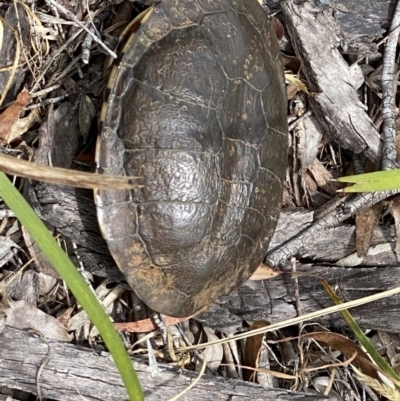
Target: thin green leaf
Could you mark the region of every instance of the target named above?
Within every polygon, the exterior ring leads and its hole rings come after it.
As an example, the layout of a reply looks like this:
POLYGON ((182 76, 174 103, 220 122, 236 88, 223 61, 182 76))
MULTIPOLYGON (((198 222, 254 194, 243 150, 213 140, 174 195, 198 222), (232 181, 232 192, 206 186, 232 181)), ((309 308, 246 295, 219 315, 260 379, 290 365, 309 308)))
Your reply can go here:
POLYGON ((395 189, 400 188, 400 169, 392 169, 394 170, 380 171, 344 177, 337 179, 337 181, 345 183, 354 183, 355 185, 342 189, 341 192, 370 192, 383 191, 395 189))
POLYGON ((20 193, 11 183, 4 173, 0 171, 0 196, 8 206, 15 214, 21 223, 27 230, 42 252, 48 259, 58 273, 66 283, 77 300, 87 313, 99 332, 111 354, 121 375, 131 401, 138 401, 144 399, 140 384, 133 368, 132 363, 128 356, 121 340, 118 334, 115 330, 108 316, 73 264, 69 259, 65 253, 59 246, 46 227, 20 193))

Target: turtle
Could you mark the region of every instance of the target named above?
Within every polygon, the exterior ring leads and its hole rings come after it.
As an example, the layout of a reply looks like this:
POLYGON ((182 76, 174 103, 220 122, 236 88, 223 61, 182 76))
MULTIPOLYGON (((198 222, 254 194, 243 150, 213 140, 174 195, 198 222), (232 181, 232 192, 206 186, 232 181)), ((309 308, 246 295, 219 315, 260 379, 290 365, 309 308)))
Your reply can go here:
POLYGON ((220 297, 236 289, 248 279, 264 259, 279 216, 282 200, 282 187, 287 161, 287 106, 284 77, 279 47, 272 23, 256 0, 161 0, 146 11, 125 43, 110 74, 105 99, 100 116, 100 126, 96 152, 97 171, 104 174, 138 176, 143 178, 143 186, 130 190, 99 190, 95 192, 97 214, 102 234, 116 263, 132 289, 144 303, 154 311, 174 317, 191 316, 220 297))

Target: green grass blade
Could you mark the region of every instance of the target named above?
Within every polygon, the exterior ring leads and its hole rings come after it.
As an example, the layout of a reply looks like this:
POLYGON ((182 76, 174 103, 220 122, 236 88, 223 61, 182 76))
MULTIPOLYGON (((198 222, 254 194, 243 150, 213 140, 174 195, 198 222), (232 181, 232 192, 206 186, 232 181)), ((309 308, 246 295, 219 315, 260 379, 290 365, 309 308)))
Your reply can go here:
MULTIPOLYGON (((400 381, 400 378, 397 374, 392 368, 378 352, 371 343, 368 337, 364 333, 354 319, 348 310, 344 310, 340 312, 344 318, 359 341, 372 358, 376 364, 380 368, 390 377, 394 378, 395 380, 400 381)), ((338 305, 342 303, 338 296, 328 283, 324 280, 320 278, 320 282, 336 305, 338 305)))
POLYGON ((354 183, 355 185, 344 188, 342 192, 370 192, 383 191, 395 189, 400 188, 400 169, 392 169, 394 170, 371 172, 373 173, 368 173, 338 178, 337 181, 345 183, 354 183))
POLYGON ((108 316, 93 293, 88 287, 74 265, 59 246, 46 227, 17 189, 12 184, 4 173, 0 171, 0 196, 8 206, 15 214, 18 219, 27 230, 32 238, 37 244, 42 252, 65 282, 77 300, 84 309, 98 330, 113 358, 120 373, 128 393, 130 401, 135 401, 144 400, 143 394, 135 371, 118 334, 115 330, 108 316))

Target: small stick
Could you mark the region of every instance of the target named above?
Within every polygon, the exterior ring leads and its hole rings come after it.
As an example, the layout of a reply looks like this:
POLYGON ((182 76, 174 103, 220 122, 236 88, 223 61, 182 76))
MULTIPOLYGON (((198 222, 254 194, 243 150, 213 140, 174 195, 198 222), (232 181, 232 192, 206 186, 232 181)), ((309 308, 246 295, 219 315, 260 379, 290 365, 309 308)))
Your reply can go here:
POLYGON ((92 36, 94 41, 100 45, 112 58, 116 59, 117 55, 111 50, 93 33, 83 24, 68 10, 64 7, 53 0, 45 0, 48 4, 53 6, 55 7, 60 11, 67 17, 73 21, 80 27, 85 30, 88 34, 92 36))
POLYGON ((400 2, 398 0, 391 24, 391 28, 385 45, 385 49, 383 61, 382 78, 382 105, 383 127, 382 165, 382 170, 389 170, 396 167, 396 156, 395 139, 396 135, 395 124, 395 87, 394 83, 395 79, 395 61, 397 45, 400 32, 400 2))

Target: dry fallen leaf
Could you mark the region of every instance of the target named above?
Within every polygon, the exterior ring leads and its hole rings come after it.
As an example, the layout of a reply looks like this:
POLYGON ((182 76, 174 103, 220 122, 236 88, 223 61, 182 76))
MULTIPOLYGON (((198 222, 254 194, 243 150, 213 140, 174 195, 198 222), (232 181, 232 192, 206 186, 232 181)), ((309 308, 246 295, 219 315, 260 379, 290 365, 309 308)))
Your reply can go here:
POLYGON ((283 37, 284 35, 284 28, 282 24, 276 17, 272 17, 271 19, 272 23, 276 36, 278 39, 279 42, 283 37))
POLYGON ((12 142, 15 139, 19 138, 31 128, 33 124, 37 122, 38 121, 40 116, 39 109, 35 107, 26 117, 22 118, 19 118, 12 126, 8 135, 7 140, 8 143, 12 142))
POLYGON ((280 271, 277 271, 264 264, 260 264, 256 271, 253 274, 249 279, 254 281, 271 279, 280 275, 284 272, 280 271))
POLYGON ((319 188, 323 189, 326 192, 331 195, 335 195, 337 190, 342 186, 333 180, 334 177, 332 175, 323 164, 319 160, 315 158, 312 164, 308 166, 308 168, 319 188))
MULTIPOLYGON (((202 353, 202 355, 205 360, 207 364, 207 368, 214 374, 217 374, 217 371, 221 364, 223 356, 223 349, 222 344, 215 344, 205 348, 205 349, 202 353)), ((206 341, 209 342, 220 339, 216 335, 213 329, 207 327, 203 327, 206 337, 206 341)), ((200 371, 202 367, 202 361, 196 361, 196 371, 200 371)))
POLYGON ((320 392, 320 393, 328 396, 330 400, 331 401, 341 401, 342 399, 339 394, 339 393, 332 389, 331 386, 331 378, 327 376, 320 376, 313 378, 312 383, 312 384, 316 390, 320 392), (329 390, 327 394, 325 394, 328 387, 329 390))
MULTIPOLYGON (((122 323, 114 323, 115 330, 133 333, 145 333, 154 330, 158 329, 153 320, 149 318, 138 321, 122 323)), ((193 315, 186 317, 182 318, 178 318, 167 316, 165 316, 165 325, 168 327, 190 319, 204 311, 210 306, 208 305, 201 309, 193 315)))
POLYGON ((303 337, 313 338, 317 341, 325 344, 333 348, 342 352, 345 356, 350 357, 356 352, 358 356, 354 359, 353 364, 358 367, 366 374, 374 378, 378 378, 377 372, 374 368, 367 355, 355 342, 344 336, 336 333, 330 332, 316 332, 312 333, 306 334, 303 337))
POLYGON ((363 210, 356 214, 355 226, 356 228, 356 242, 357 256, 361 258, 366 255, 371 245, 372 241, 373 231, 374 227, 378 224, 381 210, 383 204, 379 203, 371 207, 363 210))
MULTIPOLYGON (((249 337, 246 340, 245 350, 244 357, 244 364, 245 366, 257 369, 259 366, 259 357, 263 342, 264 333, 249 337)), ((260 320, 255 322, 250 326, 250 330, 266 327, 271 324, 269 322, 260 320)), ((253 378, 255 373, 253 370, 245 369, 244 368, 243 373, 244 379, 248 381, 254 381, 253 378)))
POLYGON ((14 248, 20 250, 21 248, 13 241, 9 238, 4 236, 0 236, 0 268, 4 265, 11 259, 15 256, 12 250, 14 248))
POLYGON ((10 138, 10 133, 13 126, 18 120, 21 113, 29 101, 30 97, 27 89, 23 89, 18 95, 16 101, 5 110, 0 116, 0 139, 7 143, 11 142, 14 138, 10 138))
POLYGON ((73 338, 67 333, 67 329, 62 325, 53 317, 36 308, 31 304, 25 301, 12 301, 10 297, 5 293, 2 293, 2 297, 0 303, 0 313, 4 313, 6 316, 6 325, 19 329, 24 329, 35 330, 43 334, 47 338, 61 341, 70 342, 73 338))

